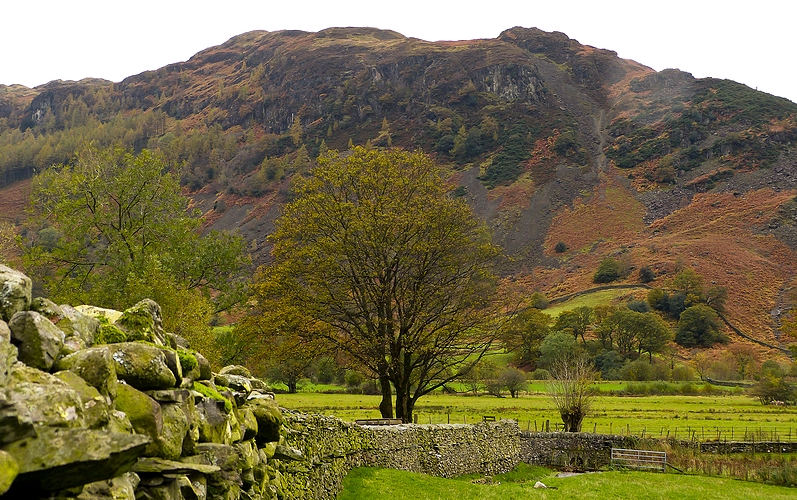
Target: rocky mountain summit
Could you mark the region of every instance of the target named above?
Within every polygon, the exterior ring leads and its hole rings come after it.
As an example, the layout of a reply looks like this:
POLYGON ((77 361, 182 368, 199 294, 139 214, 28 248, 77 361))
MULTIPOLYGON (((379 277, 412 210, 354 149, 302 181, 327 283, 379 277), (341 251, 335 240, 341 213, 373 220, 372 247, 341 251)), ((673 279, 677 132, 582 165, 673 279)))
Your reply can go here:
MULTIPOLYGON (((374 28, 330 28, 316 32, 288 31, 244 33, 181 62, 112 82, 96 80, 50 82, 35 89, 0 86, 0 219, 20 224, 24 216, 20 184, 49 165, 68 162, 83 141, 161 150, 179 173, 181 184, 209 228, 237 231, 246 239, 256 265, 269 261, 268 236, 297 176, 305 175, 325 148, 344 150, 351 144, 424 150, 447 168, 453 195, 465 198, 488 225, 507 256, 499 264, 501 275, 529 292, 539 291, 553 298, 587 289, 600 260, 610 256, 628 259, 631 271, 647 267, 655 271, 653 286, 668 286, 677 269, 692 267, 708 281, 728 288, 728 315, 742 330, 767 343, 779 340, 795 279, 797 212, 797 104, 724 79, 699 78, 673 68, 657 72, 641 63, 620 58, 613 51, 584 45, 562 33, 513 26, 494 39, 429 42, 374 28)), ((633 283, 636 272, 623 280, 633 283)))

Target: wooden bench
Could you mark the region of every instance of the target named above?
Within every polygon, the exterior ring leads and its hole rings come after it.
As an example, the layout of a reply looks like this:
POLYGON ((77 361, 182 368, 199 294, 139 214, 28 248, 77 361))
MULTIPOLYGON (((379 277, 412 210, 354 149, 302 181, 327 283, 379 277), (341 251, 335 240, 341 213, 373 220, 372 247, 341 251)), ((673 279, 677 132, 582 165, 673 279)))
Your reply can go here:
POLYGON ((611 464, 618 466, 637 469, 647 469, 658 470, 664 472, 667 466, 666 459, 666 452, 645 450, 623 449, 611 448, 611 464))
POLYGON ((494 422, 496 421, 496 417, 494 416, 483 416, 483 422, 494 422))
POLYGON ((402 419, 377 418, 379 419, 365 419, 355 420, 355 423, 359 425, 398 425, 402 423, 402 419))

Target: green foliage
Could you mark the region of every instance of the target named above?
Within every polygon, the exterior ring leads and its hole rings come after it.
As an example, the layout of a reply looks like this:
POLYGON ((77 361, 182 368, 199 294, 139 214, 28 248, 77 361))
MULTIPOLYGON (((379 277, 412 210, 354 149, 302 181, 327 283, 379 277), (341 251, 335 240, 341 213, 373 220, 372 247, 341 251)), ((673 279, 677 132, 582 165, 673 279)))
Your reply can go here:
POLYGON ((642 313, 650 312, 650 305, 645 301, 635 299, 629 301, 626 306, 629 310, 642 313))
POLYGON ((539 355, 540 344, 550 332, 549 325, 551 317, 535 308, 529 308, 522 311, 515 316, 504 334, 503 343, 507 350, 515 354, 517 363, 521 364, 530 363, 535 363, 539 355))
POLYGON ((534 292, 529 299, 531 307, 541 310, 547 309, 549 305, 549 302, 547 298, 543 293, 539 292, 534 292))
POLYGON ((724 394, 723 390, 719 387, 706 383, 701 384, 685 383, 673 383, 659 380, 654 382, 648 381, 628 382, 619 394, 638 396, 670 396, 674 395, 693 396, 714 396, 724 394))
POLYGON ((549 371, 545 369, 541 368, 537 368, 539 369, 534 370, 530 375, 533 380, 546 380, 550 379, 551 375, 549 371))
POLYGON ((201 394, 206 397, 218 401, 223 402, 225 410, 229 415, 233 410, 233 406, 231 401, 225 397, 214 388, 201 382, 197 381, 193 383, 193 389, 201 394))
POLYGON ((620 266, 617 260, 610 257, 608 257, 602 260, 596 272, 593 277, 593 283, 609 283, 616 280, 620 277, 620 266))
POLYGON ((582 342, 586 342, 584 336, 588 328, 592 321, 592 317, 593 309, 587 306, 580 306, 572 310, 560 313, 556 320, 553 329, 556 331, 570 332, 576 339, 581 336, 582 342))
POLYGON ((599 371, 603 380, 617 380, 622 378, 621 371, 626 361, 625 357, 623 356, 615 350, 604 349, 597 354, 594 359, 594 364, 599 371))
MULTIPOLYGON (((166 329, 182 335, 193 342, 207 336, 207 324, 214 309, 209 299, 213 293, 218 311, 241 299, 242 270, 248 261, 241 238, 214 233, 199 236, 199 219, 188 210, 188 200, 182 196, 176 179, 163 155, 144 150, 137 154, 121 148, 101 149, 87 146, 77 154, 73 163, 61 165, 39 175, 34 179, 30 198, 33 215, 29 222, 32 228, 50 229, 48 240, 40 241, 43 230, 28 232, 24 258, 28 269, 42 277, 53 299, 70 303, 88 303, 121 310, 144 298, 150 298, 161 304, 166 329)), ((134 329, 146 325, 132 325, 134 329)))
POLYGON ((526 389, 527 385, 525 373, 513 367, 507 367, 500 373, 499 378, 500 383, 509 391, 512 398, 518 398, 519 392, 526 389))
POLYGON ((623 380, 636 381, 670 380, 670 373, 668 367, 660 363, 652 363, 644 359, 640 358, 632 362, 626 364, 620 371, 620 375, 623 380))
POLYGON ((498 332, 487 326, 494 312, 496 284, 490 268, 498 250, 491 242, 485 228, 462 199, 450 197, 438 167, 427 156, 398 149, 384 150, 356 147, 345 155, 332 150, 318 160, 311 176, 297 184, 296 199, 287 205, 272 234, 274 263, 261 269, 255 289, 258 308, 263 312, 296 310, 313 328, 309 337, 326 339, 357 362, 357 368, 378 375, 383 392, 395 387, 397 416, 410 421, 415 401, 430 391, 458 378, 484 355, 498 332))
POLYGON ((555 331, 545 337, 539 345, 540 356, 538 364, 542 367, 549 369, 557 363, 563 360, 576 357, 580 351, 577 343, 574 337, 571 333, 560 331, 555 331))
POLYGON ((514 127, 503 147, 495 156, 487 169, 481 179, 489 189, 493 188, 500 185, 508 185, 515 181, 523 171, 523 162, 529 158, 528 146, 519 127, 514 127))
POLYGON ((794 384, 789 382, 784 376, 780 376, 770 373, 764 373, 754 387, 750 389, 750 394, 758 399, 763 404, 768 404, 773 401, 779 401, 787 403, 792 403, 797 401, 797 389, 794 384))
POLYGON ((728 343, 728 338, 720 330, 720 323, 719 318, 714 310, 707 306, 702 304, 688 307, 680 316, 677 332, 674 340, 679 344, 685 347, 692 347, 696 346, 705 347, 710 347, 717 343, 728 343))
POLYGON ((617 349, 621 354, 625 355, 635 352, 639 354, 646 352, 652 356, 653 353, 660 352, 672 338, 672 333, 668 325, 654 313, 649 312, 645 313, 638 312, 628 309, 621 309, 612 313, 603 320, 597 331, 598 336, 605 349, 617 349))

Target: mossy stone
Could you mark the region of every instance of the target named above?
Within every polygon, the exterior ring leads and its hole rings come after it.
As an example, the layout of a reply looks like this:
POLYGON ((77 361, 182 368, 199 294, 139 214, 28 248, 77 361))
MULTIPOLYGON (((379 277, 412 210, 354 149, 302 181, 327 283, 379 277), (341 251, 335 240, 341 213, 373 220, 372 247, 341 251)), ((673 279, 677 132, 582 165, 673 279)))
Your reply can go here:
POLYGON ((175 387, 177 379, 168 364, 167 352, 160 348, 155 346, 137 342, 125 342, 108 346, 115 364, 117 376, 139 390, 167 389, 175 387))
POLYGON ((99 345, 104 344, 112 344, 124 342, 128 340, 127 336, 124 331, 109 322, 108 318, 101 316, 99 320, 99 324, 94 343, 99 345))
POLYGON ((279 430, 284 421, 281 411, 277 403, 274 399, 265 397, 259 397, 248 400, 242 408, 251 410, 258 424, 257 441, 260 443, 266 443, 280 440, 279 430))
POLYGON ((153 343, 160 346, 166 345, 165 336, 162 325, 161 310, 160 306, 154 301, 150 299, 144 299, 124 311, 115 324, 126 333, 128 340, 135 341, 139 340, 153 343))
POLYGON ((183 442, 189 430, 189 423, 186 413, 183 408, 184 405, 179 403, 163 403, 161 406, 163 425, 161 433, 159 437, 160 447, 158 457, 169 460, 176 460, 181 456, 183 449, 183 442))
POLYGON ((15 314, 8 323, 13 341, 18 347, 18 359, 29 366, 48 372, 59 356, 63 346, 65 334, 48 319, 35 311, 23 311, 15 314))
POLYGON ((161 406, 152 398, 140 391, 126 384, 119 384, 117 394, 114 404, 115 409, 124 412, 130 421, 136 433, 148 436, 153 441, 147 448, 145 456, 157 456, 160 448, 159 438, 163 429, 163 418, 161 406))
POLYGON ((8 491, 19 472, 19 466, 15 459, 7 452, 0 450, 0 495, 2 495, 8 491))
POLYGON ((60 359, 53 367, 57 370, 68 370, 74 372, 95 388, 104 396, 115 398, 117 389, 117 380, 116 365, 112 357, 111 352, 107 347, 101 346, 84 349, 60 359))
POLYGON ((82 402, 84 422, 87 427, 96 428, 107 425, 109 421, 109 409, 105 399, 96 388, 90 385, 82 378, 77 374, 71 371, 62 371, 56 373, 54 376, 65 383, 78 394, 82 402))
POLYGON ((32 280, 24 274, 1 264, 0 265, 0 319, 8 321, 18 312, 27 310, 32 300, 32 280))

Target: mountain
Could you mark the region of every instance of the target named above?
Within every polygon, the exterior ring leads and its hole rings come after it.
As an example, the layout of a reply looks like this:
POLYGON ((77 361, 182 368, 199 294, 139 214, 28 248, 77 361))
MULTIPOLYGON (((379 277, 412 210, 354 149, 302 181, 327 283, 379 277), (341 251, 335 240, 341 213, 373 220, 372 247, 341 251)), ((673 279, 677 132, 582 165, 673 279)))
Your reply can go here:
MULTIPOLYGON (((259 264, 269 258, 265 239, 288 194, 291 175, 302 174, 323 148, 346 149, 350 143, 421 148, 449 167, 457 196, 464 196, 489 223, 508 256, 500 265, 507 283, 529 292, 539 290, 551 298, 589 289, 600 260, 612 255, 633 271, 647 265, 658 275, 653 286, 665 286, 680 269, 690 266, 708 282, 728 288, 727 317, 737 328, 759 341, 778 344, 780 323, 789 309, 788 292, 795 286, 797 206, 797 104, 727 80, 699 79, 675 69, 658 72, 606 50, 583 45, 562 33, 514 27, 494 39, 448 42, 428 42, 372 28, 332 28, 314 33, 295 31, 245 33, 187 60, 114 83, 101 80, 55 81, 33 89, 0 86, 0 184, 6 193, 16 193, 35 170, 68 160, 77 146, 90 139, 101 145, 117 142, 136 148, 158 148, 181 169, 181 182, 211 227, 241 230, 259 264)), ((1 216, 13 220, 22 211, 11 194, 0 196, 1 216)), ((636 271, 620 282, 638 282, 636 271)))

